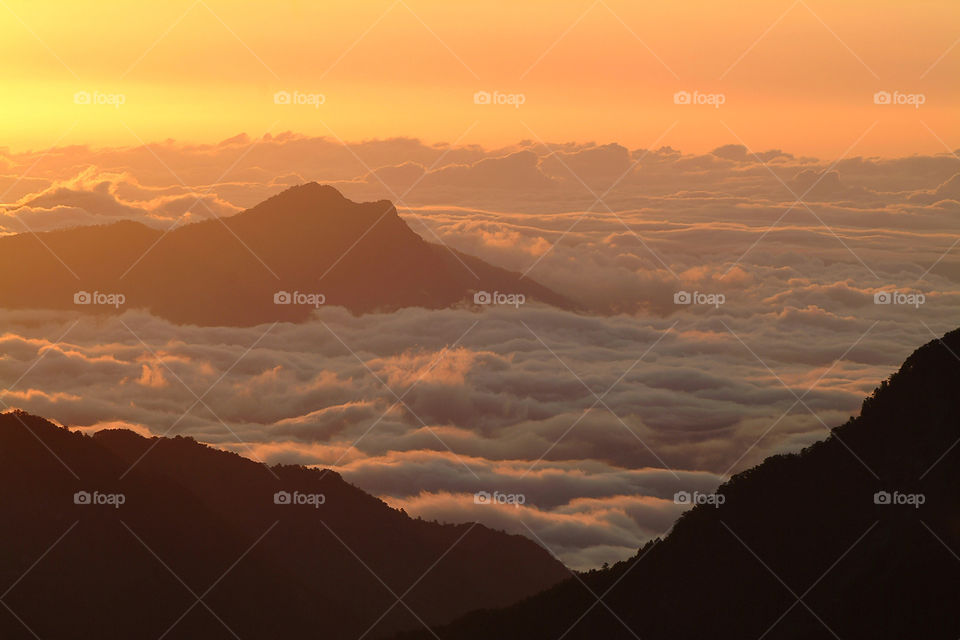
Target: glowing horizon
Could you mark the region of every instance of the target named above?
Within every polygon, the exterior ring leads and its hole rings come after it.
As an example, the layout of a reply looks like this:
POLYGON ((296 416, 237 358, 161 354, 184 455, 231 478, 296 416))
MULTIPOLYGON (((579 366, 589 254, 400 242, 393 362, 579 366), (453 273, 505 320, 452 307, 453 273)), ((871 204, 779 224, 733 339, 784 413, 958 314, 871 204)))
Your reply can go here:
POLYGON ((693 154, 728 144, 742 144, 755 151, 777 148, 830 161, 844 154, 894 156, 955 150, 960 127, 954 116, 960 95, 954 79, 960 69, 960 52, 951 26, 960 19, 960 6, 937 2, 920 12, 890 3, 745 3, 729 9, 702 2, 699 7, 639 7, 616 1, 551 3, 549 13, 538 3, 521 6, 500 2, 449 7, 441 2, 387 1, 355 6, 313 6, 297 2, 237 7, 225 3, 189 1, 145 10, 118 2, 33 4, 10 1, 0 30, 4 55, 18 63, 4 68, 3 145, 16 151, 68 145, 131 146, 172 138, 185 143, 214 143, 244 132, 251 136, 288 131, 353 141, 399 137, 496 147, 521 141, 619 143, 632 148, 670 146, 693 154), (475 104, 477 91, 523 96, 521 106, 475 104), (676 104, 674 94, 684 91, 704 97, 708 105, 676 104), (276 92, 304 94, 305 105, 276 104, 276 92), (875 104, 875 92, 903 96, 904 104, 875 104), (76 104, 75 95, 85 93, 108 104, 76 104))

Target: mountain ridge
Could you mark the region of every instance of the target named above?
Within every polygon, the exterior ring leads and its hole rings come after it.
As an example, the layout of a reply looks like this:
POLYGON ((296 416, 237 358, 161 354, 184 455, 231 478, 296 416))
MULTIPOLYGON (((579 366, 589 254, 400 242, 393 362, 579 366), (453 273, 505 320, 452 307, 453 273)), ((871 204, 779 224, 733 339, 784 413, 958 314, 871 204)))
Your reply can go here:
POLYGON ((917 349, 893 375, 864 400, 861 413, 800 453, 775 455, 732 478, 718 489, 722 505, 699 504, 681 516, 666 537, 649 542, 633 557, 605 570, 586 572, 504 610, 475 612, 430 634, 417 631, 397 636, 408 640, 438 636, 446 640, 470 640, 494 636, 509 640, 630 638, 681 640, 708 637, 795 640, 811 638, 923 638, 954 640, 960 635, 960 610, 955 599, 960 590, 960 398, 960 328, 917 349))
MULTIPOLYGON (((291 637, 323 630, 329 638, 354 638, 369 630, 374 638, 467 612, 481 602, 503 604, 538 591, 568 574, 565 568, 532 541, 475 524, 446 525, 415 519, 344 481, 338 473, 289 465, 269 466, 183 438, 146 438, 127 430, 102 430, 91 437, 22 412, 0 414, 0 511, 7 526, 0 527, 0 584, 13 585, 4 602, 40 637, 79 638, 158 637, 173 625, 169 638, 291 637), (323 496, 323 501, 296 503, 296 495, 323 496), (207 607, 190 605, 208 589, 207 607), (403 606, 394 602, 403 593, 403 606)), ((15 617, 0 614, 0 637, 34 638, 15 617)))
POLYGON ((568 299, 529 279, 445 246, 429 243, 411 229, 388 200, 354 203, 331 186, 312 183, 292 187, 247 210, 225 218, 207 219, 162 232, 134 221, 0 237, 0 275, 0 306, 8 308, 67 309, 84 312, 113 313, 140 307, 178 324, 248 326, 278 321, 303 322, 321 305, 343 306, 354 313, 386 312, 408 307, 438 309, 472 304, 478 290, 522 294, 527 299, 567 309, 577 308, 568 299), (99 304, 89 296, 98 293, 123 295, 121 304, 99 304), (78 304, 75 294, 86 292, 88 301, 78 304), (30 280, 13 276, 23 271, 34 275, 30 280), (298 293, 314 296, 302 301, 292 295, 298 293))

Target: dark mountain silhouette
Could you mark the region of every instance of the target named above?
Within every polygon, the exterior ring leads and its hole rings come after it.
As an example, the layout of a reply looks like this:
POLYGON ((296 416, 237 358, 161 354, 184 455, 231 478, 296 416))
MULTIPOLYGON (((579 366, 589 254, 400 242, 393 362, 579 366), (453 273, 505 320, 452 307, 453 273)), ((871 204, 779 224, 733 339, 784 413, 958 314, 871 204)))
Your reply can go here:
POLYGON ((529 299, 571 309, 571 302, 534 281, 440 245, 428 243, 409 228, 389 201, 354 203, 329 186, 310 183, 288 189, 246 211, 221 220, 212 219, 183 226, 167 233, 132 221, 0 238, 0 307, 67 309, 106 313, 119 311, 114 305, 75 305, 74 295, 77 291, 124 294, 125 302, 120 309, 145 308, 173 322, 202 325, 251 325, 278 320, 301 321, 316 307, 309 304, 274 304, 276 292, 322 293, 328 305, 342 306, 359 313, 416 306, 435 309, 473 302, 474 291, 518 293, 529 299))
POLYGON ((568 575, 566 569, 532 541, 476 525, 443 525, 411 518, 342 480, 339 474, 286 465, 269 468, 234 454, 209 448, 188 438, 148 439, 125 430, 101 431, 91 438, 18 411, 0 415, 0 603, 0 638, 138 638, 342 638, 377 637, 422 625, 442 623, 479 606, 503 606, 544 589, 568 575), (274 503, 277 491, 325 496, 322 505, 274 503), (77 491, 88 491, 94 504, 74 504, 77 491), (109 494, 124 494, 122 506, 110 506, 109 494))
MULTIPOLYGON (((959 329, 920 348, 863 403, 861 415, 834 429, 829 437, 796 455, 777 455, 734 477, 719 490, 726 500, 720 507, 699 504, 681 517, 665 539, 648 543, 635 557, 604 570, 581 574, 521 603, 500 611, 477 612, 435 631, 442 640, 489 639, 705 639, 950 639, 960 638, 960 355, 959 329), (875 493, 883 491, 905 504, 875 504, 875 493), (922 494, 925 502, 918 508, 908 503, 912 494, 922 494)), ((433 634, 414 632, 404 638, 433 638, 433 634)))

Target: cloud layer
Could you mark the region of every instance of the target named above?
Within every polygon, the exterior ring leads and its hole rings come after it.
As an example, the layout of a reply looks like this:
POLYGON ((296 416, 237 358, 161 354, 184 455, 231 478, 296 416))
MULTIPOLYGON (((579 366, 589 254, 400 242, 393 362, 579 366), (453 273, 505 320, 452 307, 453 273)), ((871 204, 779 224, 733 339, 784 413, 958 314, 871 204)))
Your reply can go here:
POLYGON ((337 308, 321 308, 309 322, 237 329, 175 326, 133 309, 111 317, 1 311, 0 377, 2 401, 89 431, 119 422, 153 434, 185 434, 269 462, 295 462, 330 467, 411 514, 448 521, 477 520, 538 539, 573 567, 586 568, 628 556, 644 541, 665 531, 683 506, 672 503, 676 490, 709 491, 725 478, 770 454, 802 448, 857 411, 861 400, 917 346, 955 326, 960 266, 955 248, 960 210, 960 160, 951 154, 896 159, 852 158, 833 163, 728 145, 703 156, 609 145, 521 143, 506 149, 428 146, 413 140, 375 141, 346 147, 334 141, 287 134, 256 141, 241 136, 213 146, 162 145, 122 149, 71 148, 2 157, 0 231, 11 233, 132 219, 163 228, 202 217, 231 215, 293 184, 313 179, 334 184, 352 199, 400 198, 400 214, 424 237, 521 272, 578 301, 589 312, 577 314, 532 305, 352 316, 337 308), (520 506, 474 503, 476 491, 524 496, 520 506))

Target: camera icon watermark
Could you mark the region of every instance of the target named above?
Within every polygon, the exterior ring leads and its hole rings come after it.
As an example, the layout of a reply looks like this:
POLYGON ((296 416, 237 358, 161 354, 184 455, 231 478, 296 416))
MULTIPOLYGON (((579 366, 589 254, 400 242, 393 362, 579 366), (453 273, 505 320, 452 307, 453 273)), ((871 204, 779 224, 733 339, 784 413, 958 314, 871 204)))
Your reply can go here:
POLYGON ((525 494, 511 493, 502 493, 498 491, 491 492, 485 491, 479 491, 474 494, 474 504, 481 505, 495 504, 504 505, 511 505, 519 508, 521 505, 525 504, 526 500, 525 494))
POLYGON ((89 492, 84 490, 80 490, 73 494, 73 504, 80 505, 111 506, 118 509, 126 502, 126 496, 122 493, 102 493, 98 491, 89 492))
POLYGON ((904 293, 896 291, 879 291, 874 293, 874 305, 897 305, 914 306, 915 309, 926 302, 926 296, 922 293, 904 293))
POLYGON ((674 293, 673 298, 674 305, 711 305, 716 308, 725 303, 725 295, 718 293, 704 293, 696 291, 690 292, 681 290, 674 293))
POLYGON ((477 105, 508 105, 517 108, 526 103, 526 96, 522 93, 508 93, 497 91, 490 92, 482 90, 473 93, 473 102, 477 105))
POLYGON ((292 292, 284 291, 276 291, 273 296, 273 301, 275 305, 308 305, 317 308, 325 303, 325 295, 320 293, 307 293, 296 291, 292 292))
POLYGON ((99 305, 114 306, 116 309, 125 304, 126 298, 124 294, 120 293, 106 293, 95 291, 91 293, 86 291, 78 291, 73 294, 73 303, 76 305, 99 305))
POLYGON ((524 294, 516 293, 502 293, 496 290, 492 293, 485 291, 478 291, 474 293, 474 305, 508 305, 517 308, 526 303, 526 298, 524 294))
POLYGON ((674 503, 680 505, 689 505, 693 506, 700 505, 711 505, 717 508, 726 502, 726 495, 715 493, 702 493, 698 491, 691 492, 685 491, 679 491, 674 494, 674 503))
POLYGON ((326 103, 326 95, 318 93, 306 93, 295 90, 292 92, 282 90, 276 92, 273 97, 274 104, 279 105, 293 105, 310 106, 317 108, 326 103))
POLYGON ((882 491, 877 491, 872 498, 875 505, 884 505, 911 506, 917 509, 926 502, 925 494, 919 493, 903 493, 896 491, 892 492, 882 491))
POLYGON ((696 90, 692 92, 682 90, 673 94, 673 102, 677 105, 703 105, 712 106, 717 109, 727 101, 724 93, 702 93, 696 90))
POLYGON ((74 104, 81 105, 112 106, 117 109, 127 102, 125 94, 117 93, 106 93, 98 91, 78 91, 73 96, 73 100, 74 104))
POLYGON ((912 106, 917 109, 926 102, 926 98, 925 94, 919 93, 903 93, 899 91, 887 92, 889 91, 879 91, 873 94, 873 103, 879 105, 903 105, 912 106))
POLYGON ((273 497, 274 504, 279 505, 311 506, 317 509, 326 502, 325 494, 317 493, 302 493, 298 491, 289 492, 281 490, 275 493, 273 497))

